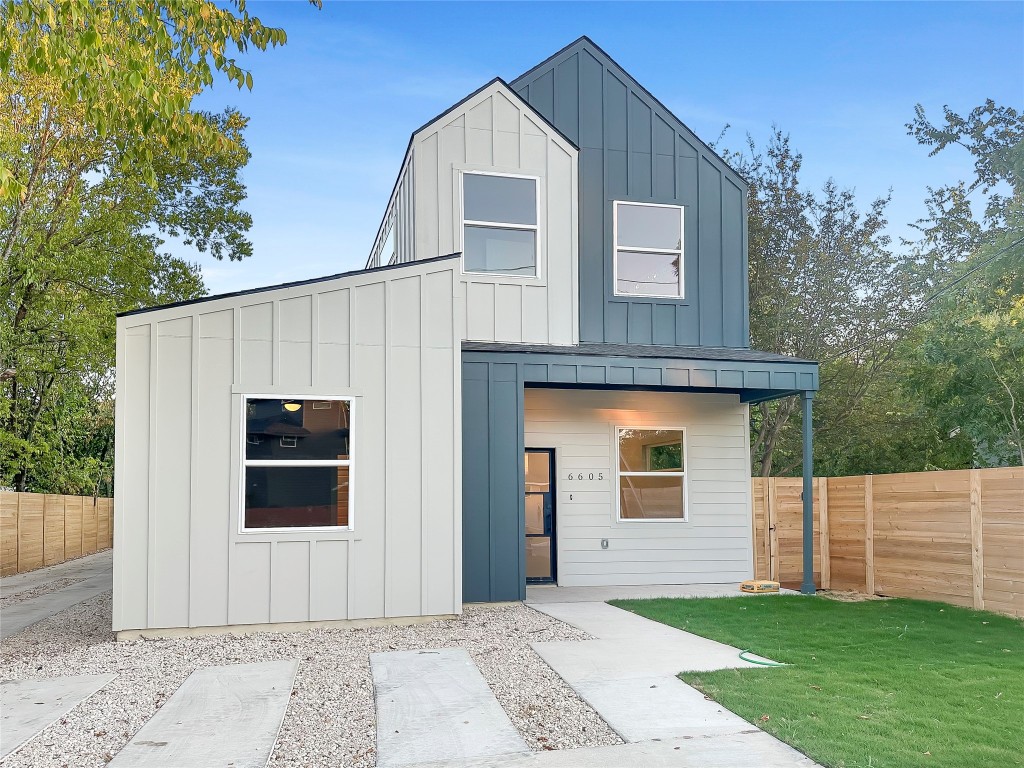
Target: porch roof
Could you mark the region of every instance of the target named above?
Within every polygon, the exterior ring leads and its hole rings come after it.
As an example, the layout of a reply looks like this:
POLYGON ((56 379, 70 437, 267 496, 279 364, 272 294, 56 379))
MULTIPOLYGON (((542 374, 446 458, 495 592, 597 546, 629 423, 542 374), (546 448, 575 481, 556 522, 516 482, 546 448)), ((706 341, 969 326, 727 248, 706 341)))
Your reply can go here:
POLYGON ((514 363, 524 385, 579 388, 666 389, 689 391, 722 391, 738 394, 742 402, 759 402, 818 389, 818 366, 816 362, 756 350, 709 347, 680 347, 595 343, 566 346, 467 341, 462 344, 463 362, 514 363))

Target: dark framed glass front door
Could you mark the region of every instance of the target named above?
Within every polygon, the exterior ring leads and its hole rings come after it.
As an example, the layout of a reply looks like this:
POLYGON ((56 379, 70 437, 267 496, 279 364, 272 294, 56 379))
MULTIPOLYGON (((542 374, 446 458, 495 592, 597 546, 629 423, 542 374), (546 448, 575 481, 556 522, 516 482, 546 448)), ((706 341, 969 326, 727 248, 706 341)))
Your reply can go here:
POLYGON ((554 449, 531 449, 525 450, 525 523, 526 575, 528 583, 550 583, 556 581, 555 512, 555 482, 554 449))

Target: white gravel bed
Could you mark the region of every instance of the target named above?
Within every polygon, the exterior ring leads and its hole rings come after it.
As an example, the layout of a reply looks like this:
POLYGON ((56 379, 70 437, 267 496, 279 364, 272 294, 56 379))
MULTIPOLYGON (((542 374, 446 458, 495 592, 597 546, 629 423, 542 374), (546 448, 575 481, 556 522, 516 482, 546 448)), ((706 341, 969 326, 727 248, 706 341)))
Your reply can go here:
POLYGON ((530 642, 587 639, 587 634, 522 605, 469 607, 461 618, 418 625, 357 629, 321 629, 298 633, 262 633, 239 637, 229 635, 116 643, 110 629, 110 593, 79 604, 0 643, 0 679, 33 678, 112 672, 119 677, 5 761, 4 768, 33 768, 44 765, 77 768, 104 766, 198 666, 290 659, 300 660, 295 686, 271 762, 273 766, 371 766, 375 764, 375 712, 368 654, 380 651, 454 647, 466 648, 519 732, 533 749, 561 749, 622 743, 618 736, 529 647, 530 642))

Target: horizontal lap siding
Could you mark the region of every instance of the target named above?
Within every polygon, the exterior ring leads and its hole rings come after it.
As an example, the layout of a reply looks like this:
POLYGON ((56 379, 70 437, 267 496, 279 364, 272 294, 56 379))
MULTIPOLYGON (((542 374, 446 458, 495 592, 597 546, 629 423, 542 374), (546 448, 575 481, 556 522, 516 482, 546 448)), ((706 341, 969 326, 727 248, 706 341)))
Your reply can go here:
POLYGON ((588 585, 731 582, 749 578, 752 574, 750 478, 747 460, 746 408, 733 396, 668 393, 527 389, 525 399, 526 447, 555 448, 558 489, 556 512, 559 584, 564 585, 588 585), (689 519, 684 523, 616 522, 613 426, 686 427, 689 519), (605 473, 604 481, 568 480, 570 472, 605 473), (609 549, 601 549, 600 541, 609 538, 609 549))
MULTIPOLYGON (((452 261, 339 279, 125 318, 119 320, 117 542, 115 550, 115 629, 222 625, 457 613, 461 605, 456 558, 459 456, 457 412, 460 395, 454 313, 458 284, 452 261), (239 533, 243 395, 353 397, 353 531, 239 533)), ((96 524, 84 532, 87 546, 95 548, 96 524)))

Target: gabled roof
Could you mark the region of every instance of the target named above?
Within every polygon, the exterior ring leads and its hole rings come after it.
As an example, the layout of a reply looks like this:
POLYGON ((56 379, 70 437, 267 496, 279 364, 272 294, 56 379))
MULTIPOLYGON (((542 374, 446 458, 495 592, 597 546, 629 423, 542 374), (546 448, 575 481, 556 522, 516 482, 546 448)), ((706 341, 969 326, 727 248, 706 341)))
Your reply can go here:
POLYGON ((579 52, 584 51, 603 63, 606 67, 615 71, 632 89, 641 93, 661 110, 676 124, 675 128, 689 137, 709 156, 715 160, 744 189, 748 187, 748 182, 711 147, 699 137, 662 102, 642 85, 605 51, 587 36, 583 35, 511 81, 511 89, 516 90, 526 84, 533 74, 550 66, 579 52))
POLYGON ((515 101, 543 123, 576 150, 580 150, 578 145, 568 137, 535 108, 531 105, 506 81, 500 77, 495 77, 442 112, 424 123, 412 132, 407 150, 411 147, 416 135, 450 114, 456 111, 495 84, 500 84, 515 101))
POLYGON ((554 125, 534 107, 527 102, 507 81, 500 77, 495 77, 484 84, 437 115, 428 120, 413 131, 410 135, 405 152, 383 214, 374 239, 375 245, 382 236, 388 213, 402 178, 403 172, 410 159, 410 155, 416 136, 448 115, 454 112, 496 84, 501 84, 505 93, 539 122, 543 124, 568 145, 578 152, 579 146, 554 125))

